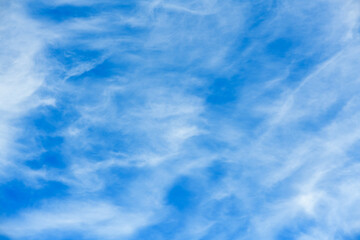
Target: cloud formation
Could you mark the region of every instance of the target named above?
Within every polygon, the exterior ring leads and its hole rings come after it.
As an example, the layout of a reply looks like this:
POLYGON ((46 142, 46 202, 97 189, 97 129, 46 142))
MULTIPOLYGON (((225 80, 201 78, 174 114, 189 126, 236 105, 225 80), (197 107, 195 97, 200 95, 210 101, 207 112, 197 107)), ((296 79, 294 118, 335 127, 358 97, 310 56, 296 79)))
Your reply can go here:
POLYGON ((359 178, 358 149, 360 137, 359 72, 359 3, 354 0, 309 1, 297 2, 291 1, 179 0, 109 1, 88 0, 17 1, 0 1, 0 45, 0 112, 0 235, 5 239, 196 239, 345 239, 358 237, 360 229, 358 205, 360 197, 357 193, 359 178))

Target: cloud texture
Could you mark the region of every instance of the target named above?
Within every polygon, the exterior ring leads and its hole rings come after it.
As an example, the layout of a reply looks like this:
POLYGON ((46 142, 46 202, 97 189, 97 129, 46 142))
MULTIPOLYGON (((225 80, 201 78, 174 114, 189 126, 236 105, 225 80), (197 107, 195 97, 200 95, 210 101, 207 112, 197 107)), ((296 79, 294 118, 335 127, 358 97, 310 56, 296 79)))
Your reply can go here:
POLYGON ((277 1, 251 0, 130 0, 120 1, 96 0, 0 1, 0 239, 129 239, 220 240, 281 239, 317 240, 357 239, 360 235, 360 176, 359 154, 360 139, 359 4, 356 0, 277 1))

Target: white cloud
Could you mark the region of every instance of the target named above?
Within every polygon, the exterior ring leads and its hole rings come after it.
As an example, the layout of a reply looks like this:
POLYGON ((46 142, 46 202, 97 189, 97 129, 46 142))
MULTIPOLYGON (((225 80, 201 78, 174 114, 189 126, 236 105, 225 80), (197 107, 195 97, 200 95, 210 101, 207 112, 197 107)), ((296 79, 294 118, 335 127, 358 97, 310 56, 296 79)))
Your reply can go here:
MULTIPOLYGON (((9 2, 1 2, 2 6, 0 12, 0 20, 1 24, 0 31, 0 44, 2 47, 0 51, 0 110, 1 114, 0 123, 1 134, 0 149, 0 159, 2 171, 4 166, 14 164, 9 159, 11 155, 16 153, 16 149, 14 149, 14 142, 22 129, 14 124, 17 119, 25 114, 30 110, 40 105, 54 105, 54 99, 44 99, 33 94, 43 85, 43 82, 48 70, 42 52, 47 39, 51 37, 51 35, 46 36, 40 24, 26 16, 22 7, 16 0, 9 2)), ((5 171, 1 175, 6 176, 5 171)))
POLYGON ((104 239, 118 239, 127 236, 131 234, 140 227, 146 225, 152 213, 140 212, 129 212, 110 203, 91 201, 83 201, 70 201, 49 203, 40 209, 27 211, 12 219, 8 219, 7 222, 0 225, 0 232, 15 239, 34 238, 41 239, 45 239, 48 234, 58 237, 77 232, 83 233, 88 237, 100 237, 104 239))
MULTIPOLYGON (((359 7, 355 1, 309 1, 303 2, 283 1, 269 12, 265 21, 253 24, 252 11, 265 2, 259 1, 238 4, 234 1, 199 1, 141 1, 129 15, 113 8, 87 18, 76 18, 57 23, 43 23, 30 19, 21 8, 21 2, 1 3, 4 7, 1 13, 0 43, 7 47, 0 50, 0 151, 2 173, 6 171, 5 164, 9 164, 29 182, 30 187, 41 187, 41 180, 58 181, 69 187, 67 200, 53 200, 25 210, 10 218, 2 218, 0 228, 2 233, 15 239, 45 239, 47 235, 78 232, 90 237, 105 239, 125 238, 165 218, 169 208, 164 203, 167 191, 179 176, 195 176, 206 183, 203 190, 208 196, 191 212, 194 216, 173 239, 191 238, 199 239, 219 226, 218 239, 225 239, 236 235, 240 239, 274 239, 285 228, 309 220, 314 225, 298 239, 331 239, 339 232, 352 233, 360 230, 359 211, 355 210, 360 200, 358 181, 359 166, 349 152, 360 140, 360 114, 358 93, 360 89, 358 29, 359 7), (16 152, 15 138, 21 134, 21 128, 11 123, 35 107, 47 105, 57 108, 64 96, 69 97, 67 107, 78 114, 65 127, 57 129, 55 135, 65 139, 61 147, 67 166, 62 170, 50 169, 30 170, 20 162, 8 160, 9 153, 16 152), (245 86, 235 86, 234 102, 215 107, 206 102, 212 78, 236 75, 245 86), (96 59, 78 59, 66 66, 59 61, 46 62, 42 51, 49 46, 73 47, 74 42, 86 50, 101 52, 96 59), (271 58, 266 52, 266 46, 277 39, 291 34, 299 40, 301 46, 282 62, 271 58), (114 187, 113 202, 98 199, 103 192, 117 182, 108 175, 120 168, 135 168, 142 172, 141 176, 119 181, 123 188, 121 194, 114 187), (99 79, 87 78, 88 84, 82 85, 83 74, 102 66, 107 60, 120 65, 126 61, 125 71, 99 79), (217 159, 229 164, 218 182, 208 184, 205 170, 217 159), (304 74, 302 80, 290 81, 296 64, 312 55, 317 64, 304 74), (236 199, 231 203, 238 215, 233 217, 227 209, 220 209, 218 216, 209 216, 216 206, 230 198, 236 199), (249 61, 255 59, 264 65, 246 76, 249 61), (36 92, 43 87, 49 88, 54 96, 44 98, 36 92), (256 71, 263 73, 261 83, 249 83, 256 71), (233 50, 244 41, 245 37, 251 42, 242 50, 233 50), (49 76, 50 70, 64 73, 49 76), (212 143, 207 148, 200 138, 212 143), (283 69, 273 74, 272 69, 283 69), (239 233, 242 226, 246 233, 239 233)), ((76 6, 91 6, 97 4, 116 4, 109 1, 76 1, 58 0, 50 3, 53 7, 65 4, 76 6)))

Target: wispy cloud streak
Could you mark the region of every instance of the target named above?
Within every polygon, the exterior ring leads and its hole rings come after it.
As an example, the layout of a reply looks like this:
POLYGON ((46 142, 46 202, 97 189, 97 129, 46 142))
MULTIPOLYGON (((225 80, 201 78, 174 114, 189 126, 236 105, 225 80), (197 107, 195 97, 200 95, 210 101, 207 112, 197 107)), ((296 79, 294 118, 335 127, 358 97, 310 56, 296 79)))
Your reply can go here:
POLYGON ((0 233, 12 239, 280 239, 333 239, 356 238, 360 229, 357 207, 360 200, 358 189, 360 121, 358 57, 360 50, 358 29, 359 5, 356 1, 247 1, 217 0, 89 1, 56 0, 50 3, 46 1, 23 1, 1 2, 0 75, 0 144, 1 204, 0 233))

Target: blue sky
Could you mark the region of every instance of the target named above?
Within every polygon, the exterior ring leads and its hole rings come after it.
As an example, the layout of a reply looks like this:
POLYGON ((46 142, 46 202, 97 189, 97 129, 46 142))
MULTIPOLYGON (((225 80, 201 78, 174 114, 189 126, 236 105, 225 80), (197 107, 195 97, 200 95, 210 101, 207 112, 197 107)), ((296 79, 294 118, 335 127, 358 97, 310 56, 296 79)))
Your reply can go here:
POLYGON ((359 2, 355 0, 121 0, 0 0, 0 239, 43 240, 123 240, 243 240, 274 239, 323 240, 360 239, 360 73, 359 2))

